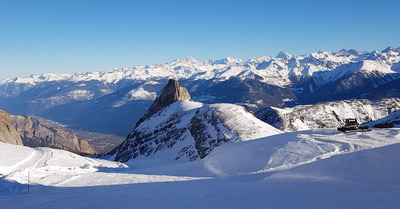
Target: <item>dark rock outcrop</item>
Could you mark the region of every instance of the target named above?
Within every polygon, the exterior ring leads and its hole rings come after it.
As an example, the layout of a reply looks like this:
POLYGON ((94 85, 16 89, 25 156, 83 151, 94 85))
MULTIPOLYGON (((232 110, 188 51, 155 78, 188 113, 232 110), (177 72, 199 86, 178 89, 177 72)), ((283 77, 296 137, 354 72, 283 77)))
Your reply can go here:
POLYGON ((59 128, 52 127, 48 127, 40 122, 38 119, 26 116, 16 115, 11 115, 11 120, 16 130, 20 136, 24 145, 31 147, 47 147, 66 150, 72 152, 83 155, 88 154, 93 154, 95 153, 94 149, 90 146, 86 140, 79 140, 73 132, 69 131, 59 128))
POLYGON ((163 89, 162 93, 161 94, 153 103, 149 108, 145 115, 136 123, 136 127, 142 122, 149 118, 150 116, 159 111, 163 108, 168 106, 173 103, 180 100, 187 100, 191 99, 190 95, 187 90, 186 88, 182 87, 181 86, 178 81, 171 79, 170 78, 167 84, 163 89))
POLYGON ((204 107, 206 108, 201 108, 197 111, 195 116, 191 119, 189 128, 190 132, 194 139, 195 144, 194 144, 198 154, 200 158, 205 158, 213 149, 215 147, 219 146, 220 144, 229 140, 229 138, 225 133, 224 135, 225 130, 220 130, 227 128, 223 126, 219 126, 221 123, 220 119, 214 111, 210 111, 208 107, 204 107))
POLYGON ((10 119, 10 115, 9 114, 5 112, 0 110, 0 142, 1 142, 18 145, 23 145, 23 143, 12 122, 10 119))

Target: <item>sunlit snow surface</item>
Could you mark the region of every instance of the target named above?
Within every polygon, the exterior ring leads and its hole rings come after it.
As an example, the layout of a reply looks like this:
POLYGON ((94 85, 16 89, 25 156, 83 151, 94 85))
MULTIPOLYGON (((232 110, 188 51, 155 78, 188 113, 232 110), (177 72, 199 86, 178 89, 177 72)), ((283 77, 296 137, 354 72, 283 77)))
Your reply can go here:
POLYGON ((224 144, 218 147, 205 159, 191 162, 171 160, 158 156, 146 159, 134 160, 124 164, 97 159, 86 158, 64 151, 47 148, 30 148, 0 143, 0 208, 397 208, 400 203, 400 129, 373 130, 372 132, 343 134, 329 129, 284 133, 255 140, 224 144), (28 172, 30 176, 30 192, 27 191, 28 172))

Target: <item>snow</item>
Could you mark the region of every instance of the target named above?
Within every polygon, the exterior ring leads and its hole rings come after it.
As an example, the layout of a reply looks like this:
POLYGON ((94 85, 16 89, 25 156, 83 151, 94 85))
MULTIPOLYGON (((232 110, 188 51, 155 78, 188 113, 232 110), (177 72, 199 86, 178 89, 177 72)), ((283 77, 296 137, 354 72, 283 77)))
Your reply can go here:
POLYGON ((241 141, 251 140, 282 133, 281 131, 270 125, 265 123, 262 121, 256 118, 250 113, 245 110, 245 108, 237 105, 229 104, 213 104, 208 106, 212 107, 210 108, 215 108, 220 119, 227 128, 237 133, 241 141))
MULTIPOLYGON (((199 102, 195 102, 187 100, 182 100, 174 103, 162 110, 157 114, 152 116, 147 120, 141 123, 138 128, 140 129, 147 130, 151 130, 149 131, 155 130, 157 125, 165 123, 172 115, 177 114, 183 114, 183 115, 181 119, 181 125, 184 125, 189 123, 191 118, 194 116, 196 110, 201 107, 203 106, 203 104, 199 102)), ((181 126, 177 126, 178 129, 181 126)))
POLYGON ((325 127, 330 128, 336 127, 344 125, 344 119, 349 118, 356 118, 360 123, 364 123, 377 120, 387 116, 389 111, 394 111, 399 108, 400 100, 397 98, 388 98, 374 101, 364 100, 347 100, 327 102, 310 105, 299 105, 292 108, 282 108, 284 109, 273 107, 272 109, 285 121, 280 128, 281 130, 286 131, 307 130, 325 127))
POLYGON ((71 91, 68 93, 67 92, 67 96, 73 98, 75 100, 91 100, 94 96, 95 95, 91 92, 87 90, 79 89, 71 91))
POLYGON ((398 110, 393 112, 388 115, 387 116, 375 121, 374 121, 364 124, 371 127, 377 124, 384 123, 388 123, 392 124, 396 127, 399 127, 400 129, 400 110, 398 110))
POLYGON ((275 58, 285 59, 289 59, 293 56, 288 53, 284 51, 282 51, 278 53, 275 58))
POLYGON ((157 96, 156 92, 149 92, 145 90, 144 89, 142 84, 138 89, 134 89, 127 93, 120 101, 116 102, 113 106, 114 108, 122 106, 126 104, 127 102, 135 100, 155 100, 157 96))
POLYGON ((341 78, 346 75, 359 71, 372 75, 395 74, 399 73, 395 65, 400 62, 400 57, 399 53, 393 50, 376 51, 369 53, 359 53, 354 50, 342 50, 337 53, 333 52, 320 52, 299 56, 291 55, 283 51, 278 54, 276 58, 264 56, 247 60, 243 60, 231 57, 214 61, 201 61, 193 57, 189 57, 184 59, 179 59, 169 62, 145 66, 137 66, 133 68, 126 68, 114 69, 106 71, 94 71, 85 73, 65 74, 61 74, 47 73, 39 75, 33 75, 29 77, 0 81, 0 85, 6 85, 11 83, 20 84, 26 84, 25 88, 31 88, 42 82, 60 81, 79 82, 85 82, 95 80, 109 84, 115 85, 119 82, 125 80, 134 80, 139 82, 146 81, 155 81, 159 79, 171 78, 178 79, 191 79, 195 80, 202 79, 207 80, 216 78, 220 81, 224 81, 234 76, 244 79, 257 75, 262 77, 262 82, 283 87, 290 86, 292 83, 290 76, 306 77, 311 76, 319 86, 329 83, 341 78))
POLYGON ((64 151, 47 148, 32 148, 0 143, 0 187, 0 203, 3 208, 116 208, 333 208, 397 208, 400 203, 400 181, 398 177, 400 173, 400 129, 393 128, 381 130, 377 129, 367 133, 342 134, 331 129, 323 130, 312 130, 279 134, 254 140, 234 143, 226 143, 216 148, 207 158, 190 162, 174 161, 158 157, 136 159, 123 164, 104 160, 87 158, 64 151), (27 176, 30 172, 30 192, 27 191, 27 176))

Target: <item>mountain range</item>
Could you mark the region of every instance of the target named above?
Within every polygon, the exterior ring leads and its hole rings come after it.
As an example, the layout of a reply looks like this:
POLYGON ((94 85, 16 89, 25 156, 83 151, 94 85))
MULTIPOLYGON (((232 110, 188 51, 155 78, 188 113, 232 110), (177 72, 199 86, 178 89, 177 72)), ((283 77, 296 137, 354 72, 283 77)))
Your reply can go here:
POLYGON ((281 108, 312 104, 336 100, 353 99, 367 99, 374 100, 387 97, 400 97, 398 89, 400 82, 400 48, 388 48, 382 51, 364 52, 353 50, 341 50, 337 52, 318 52, 300 56, 292 55, 282 51, 275 58, 264 56, 247 60, 236 59, 231 57, 214 61, 207 60, 203 61, 190 57, 165 63, 131 68, 115 69, 107 71, 70 74, 53 74, 49 73, 22 78, 4 80, 0 82, 0 107, 11 114, 31 115, 53 120, 68 125, 72 128, 124 136, 134 128, 136 123, 145 113, 155 98, 161 94, 162 89, 170 77, 176 79, 188 89, 194 101, 210 104, 215 103, 231 103, 245 106, 248 111, 254 113, 269 106, 281 108))

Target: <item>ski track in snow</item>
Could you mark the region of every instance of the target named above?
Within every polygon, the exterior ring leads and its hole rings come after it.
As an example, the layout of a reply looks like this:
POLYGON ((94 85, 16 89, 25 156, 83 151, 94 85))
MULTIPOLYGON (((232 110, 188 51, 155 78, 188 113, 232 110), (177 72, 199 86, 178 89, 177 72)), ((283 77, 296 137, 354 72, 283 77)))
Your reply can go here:
POLYGON ((371 132, 365 132, 342 134, 331 129, 321 130, 291 132, 273 136, 253 141, 242 142, 242 147, 235 145, 228 144, 217 148, 215 152, 211 153, 205 162, 205 167, 212 173, 218 176, 228 177, 275 172, 285 170, 340 155, 386 146, 393 144, 400 143, 400 138, 399 129, 385 130, 375 130, 371 132), (243 152, 239 155, 238 156, 238 152, 243 152))
MULTIPOLYGON (((294 143, 289 143, 275 153, 292 153, 290 159, 286 156, 277 156, 278 166, 271 166, 257 172, 267 172, 283 170, 314 162, 323 159, 329 158, 338 155, 351 153, 353 152, 385 146, 400 142, 398 131, 396 134, 384 133, 386 131, 379 131, 378 134, 366 132, 344 134, 340 133, 326 135, 321 133, 305 134, 300 134, 297 136, 301 139, 294 143), (299 143, 310 143, 306 147, 299 145, 299 143), (307 155, 309 148, 314 149, 307 155), (296 160, 303 159, 299 161, 293 161, 293 155, 296 160), (395 137, 391 138, 387 137, 389 135, 395 137)), ((267 165, 274 164, 270 160, 267 165)))
POLYGON ((344 134, 331 130, 303 131, 280 134, 256 140, 225 144, 218 147, 204 160, 202 175, 194 175, 186 170, 182 172, 172 172, 151 174, 151 169, 141 173, 133 164, 132 168, 127 169, 118 163, 82 157, 65 151, 46 148, 29 149, 30 153, 26 155, 25 159, 15 159, 15 165, 8 164, 8 171, 0 164, 0 170, 7 180, 26 184, 29 171, 31 183, 48 186, 67 187, 109 185, 145 183, 156 182, 188 181, 221 177, 248 175, 281 171, 340 155, 347 154, 367 149, 382 147, 400 142, 399 129, 385 130, 375 130, 371 132, 344 134), (104 168, 104 173, 99 171, 104 168), (135 169, 140 173, 135 173, 135 169))

